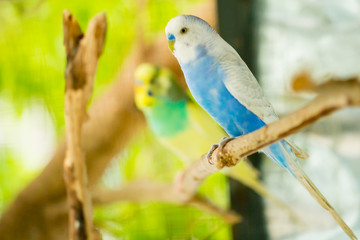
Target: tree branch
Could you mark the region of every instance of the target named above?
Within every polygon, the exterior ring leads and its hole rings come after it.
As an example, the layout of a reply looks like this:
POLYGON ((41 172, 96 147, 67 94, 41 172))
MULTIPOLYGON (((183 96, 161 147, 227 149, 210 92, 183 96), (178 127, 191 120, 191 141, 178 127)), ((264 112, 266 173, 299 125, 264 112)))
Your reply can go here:
MULTIPOLYGON (((123 202, 127 201, 140 203, 152 201, 170 203, 178 205, 184 205, 193 206, 216 215, 224 219, 228 224, 235 224, 241 221, 241 216, 230 210, 225 210, 218 207, 205 198, 197 194, 196 194, 189 199, 185 201, 180 198, 180 194, 177 190, 174 184, 164 184, 153 182, 138 180, 118 189, 92 189, 92 199, 94 206, 99 206, 111 204, 117 202, 123 202)), ((57 203, 48 208, 48 211, 52 214, 58 216, 64 214, 67 208, 65 201, 57 203)))
POLYGON ((82 125, 86 116, 86 106, 92 93, 93 83, 97 66, 97 63, 102 52, 105 37, 107 22, 104 14, 97 15, 90 21, 87 33, 84 37, 79 25, 76 20, 68 10, 64 10, 63 14, 64 36, 64 43, 67 55, 67 64, 65 74, 66 81, 65 94, 65 123, 66 145, 66 152, 64 162, 64 178, 66 185, 69 208, 69 237, 73 240, 80 240, 84 239, 94 240, 95 238, 92 221, 92 207, 90 194, 88 190, 88 181, 85 160, 83 155, 82 142, 82 125))
POLYGON ((360 106, 360 84, 359 79, 351 79, 347 81, 330 81, 313 89, 319 95, 304 107, 285 117, 249 134, 238 137, 227 143, 223 149, 223 157, 217 159, 218 149, 213 152, 211 161, 216 163, 212 166, 204 155, 185 170, 182 172, 181 179, 182 177, 181 186, 182 198, 185 200, 190 198, 196 193, 198 188, 205 179, 205 178, 214 173, 227 166, 232 166, 236 164, 245 157, 256 152, 265 147, 290 135, 298 132, 305 127, 337 110, 351 106, 360 106))
POLYGON ((221 209, 212 203, 207 199, 197 194, 196 194, 184 202, 180 197, 180 193, 178 193, 174 184, 162 184, 154 182, 144 181, 136 181, 116 190, 109 190, 99 189, 93 191, 93 199, 94 205, 105 205, 119 201, 142 202, 154 201, 171 203, 178 205, 187 205, 196 207, 222 217, 227 223, 232 224, 238 223, 241 219, 239 215, 231 211, 221 209))

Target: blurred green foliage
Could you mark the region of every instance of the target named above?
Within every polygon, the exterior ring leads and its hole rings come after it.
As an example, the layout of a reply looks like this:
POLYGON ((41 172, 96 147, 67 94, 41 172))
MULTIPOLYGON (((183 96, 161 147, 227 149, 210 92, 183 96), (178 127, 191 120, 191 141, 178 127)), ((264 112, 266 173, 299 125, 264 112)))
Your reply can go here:
MULTIPOLYGON (((63 44, 62 19, 62 11, 66 8, 72 12, 85 32, 88 21, 96 14, 103 11, 107 13, 108 27, 106 45, 97 70, 95 90, 95 95, 99 94, 103 89, 114 77, 131 46, 134 39, 137 35, 137 19, 139 8, 136 1, 127 0, 107 1, 72 1, 68 0, 60 1, 30 0, 18 1, 0 1, 0 90, 2 98, 6 98, 12 102, 20 114, 26 106, 29 99, 35 97, 43 99, 53 117, 58 130, 63 126, 63 103, 65 56, 63 44)), ((187 6, 191 1, 149 0, 146 12, 142 15, 147 19, 139 21, 145 25, 146 36, 162 33, 167 21, 187 6)))
MULTIPOLYGON (((64 80, 65 56, 63 44, 62 19, 62 11, 66 8, 72 12, 79 22, 84 32, 91 17, 102 11, 106 12, 108 23, 107 37, 104 52, 99 62, 94 89, 95 98, 102 93, 114 78, 121 64, 138 34, 137 24, 142 23, 146 40, 150 41, 159 34, 163 34, 163 30, 170 18, 188 9, 190 4, 200 1, 188 0, 175 1, 165 0, 148 0, 144 12, 139 13, 138 1, 127 0, 91 1, 66 0, 60 1, 32 0, 5 1, 0 1, 0 101, 5 101, 15 109, 18 117, 32 104, 34 99, 46 106, 44 110, 49 112, 59 139, 63 135, 64 121, 63 115, 64 105, 64 80)), ((126 239, 190 239, 192 235, 198 239, 226 239, 230 237, 230 227, 223 220, 213 215, 194 208, 156 203, 137 204, 131 203, 120 203, 98 208, 95 213, 95 222, 103 230, 116 238, 122 236, 126 239)), ((115 187, 139 178, 145 178, 163 182, 172 181, 176 172, 183 167, 180 161, 171 153, 161 147, 147 130, 131 143, 129 148, 117 158, 102 179, 103 185, 110 187, 115 187)), ((23 166, 21 161, 12 154, 11 149, 0 145, 0 213, 4 209, 22 188, 38 173, 23 166)), ((200 191, 224 208, 228 206, 226 178, 218 174, 208 179, 200 191)))

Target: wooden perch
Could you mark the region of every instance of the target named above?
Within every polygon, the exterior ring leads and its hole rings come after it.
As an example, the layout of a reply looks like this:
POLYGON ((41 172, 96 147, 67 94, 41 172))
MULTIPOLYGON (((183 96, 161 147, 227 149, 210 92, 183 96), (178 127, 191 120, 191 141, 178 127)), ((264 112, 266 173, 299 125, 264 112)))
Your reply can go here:
POLYGON ((249 134, 238 137, 227 143, 223 149, 223 158, 217 158, 218 150, 217 148, 212 155, 211 161, 216 164, 210 164, 204 154, 201 159, 195 162, 182 173, 181 189, 183 199, 189 199, 196 193, 198 188, 205 178, 213 173, 218 171, 226 166, 232 166, 236 164, 245 157, 256 152, 265 147, 288 136, 298 132, 305 127, 337 110, 351 106, 360 106, 360 84, 358 79, 351 79, 347 81, 331 81, 315 88, 314 91, 318 93, 317 97, 302 108, 289 115, 262 128, 249 134))
POLYGON ((104 14, 97 15, 90 21, 87 34, 84 36, 77 21, 67 9, 63 13, 64 39, 64 44, 66 49, 67 63, 65 74, 66 81, 65 88, 65 122, 66 144, 66 152, 64 162, 64 179, 66 184, 69 209, 69 235, 72 240, 79 240, 86 239, 93 240, 97 238, 94 232, 94 228, 92 222, 92 207, 90 194, 88 188, 88 181, 84 155, 82 145, 82 125, 86 116, 86 106, 91 95, 98 60, 101 54, 104 43, 107 23, 104 14))
POLYGON ((202 196, 196 194, 186 201, 184 201, 179 197, 180 193, 176 191, 174 184, 163 184, 146 181, 136 181, 116 190, 97 190, 93 191, 93 199, 94 205, 105 205, 119 201, 142 202, 152 201, 172 203, 178 205, 186 205, 193 206, 222 217, 228 224, 236 224, 242 219, 238 214, 230 210, 225 210, 221 209, 202 196))

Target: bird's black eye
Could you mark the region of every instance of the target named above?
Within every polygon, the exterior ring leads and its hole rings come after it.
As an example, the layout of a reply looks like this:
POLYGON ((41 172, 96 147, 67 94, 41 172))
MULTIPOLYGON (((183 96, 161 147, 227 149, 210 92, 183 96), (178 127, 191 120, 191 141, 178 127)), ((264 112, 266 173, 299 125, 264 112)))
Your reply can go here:
POLYGON ((185 34, 188 30, 189 29, 185 27, 181 29, 180 32, 181 34, 185 34))
POLYGON ((149 90, 147 92, 148 96, 153 96, 153 92, 149 90))

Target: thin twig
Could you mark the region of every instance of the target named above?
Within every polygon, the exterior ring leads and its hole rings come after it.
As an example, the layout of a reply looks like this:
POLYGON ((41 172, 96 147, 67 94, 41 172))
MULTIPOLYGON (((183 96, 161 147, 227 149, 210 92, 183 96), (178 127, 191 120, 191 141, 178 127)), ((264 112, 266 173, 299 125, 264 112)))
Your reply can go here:
POLYGON ((241 216, 230 210, 225 210, 220 208, 212 203, 207 199, 197 194, 194 195, 189 199, 185 201, 180 197, 181 193, 178 192, 174 184, 164 184, 148 181, 136 181, 125 186, 120 189, 112 190, 97 190, 93 191, 93 199, 94 205, 105 205, 116 202, 122 201, 139 202, 137 203, 150 201, 165 202, 180 205, 187 205, 196 207, 219 216, 225 220, 228 224, 236 224, 241 220, 241 216))

